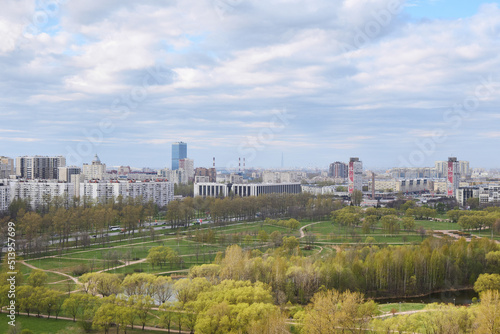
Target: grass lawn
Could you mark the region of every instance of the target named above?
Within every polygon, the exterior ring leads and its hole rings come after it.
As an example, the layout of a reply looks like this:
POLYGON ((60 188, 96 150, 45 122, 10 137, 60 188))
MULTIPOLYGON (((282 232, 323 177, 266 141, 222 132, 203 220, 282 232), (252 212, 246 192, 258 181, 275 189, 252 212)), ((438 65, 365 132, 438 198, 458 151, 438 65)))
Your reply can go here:
POLYGON ((461 228, 457 223, 443 222, 437 221, 421 220, 417 220, 416 219, 415 224, 417 230, 419 226, 423 226, 425 229, 438 230, 460 230, 461 228))
MULTIPOLYGON (((16 327, 24 329, 30 329, 33 333, 38 334, 45 334, 43 333, 52 334, 56 333, 59 331, 71 327, 77 327, 77 324, 67 320, 60 320, 42 318, 31 317, 20 315, 16 315, 16 327)), ((2 313, 2 321, 0 321, 0 333, 6 333, 9 329, 10 325, 8 325, 6 315, 2 313)))
MULTIPOLYGON (((69 320, 55 319, 51 317, 50 319, 44 318, 29 317, 21 315, 16 315, 16 324, 18 328, 29 329, 36 334, 54 334, 61 330, 65 330, 69 333, 74 333, 80 330, 79 324, 69 320)), ((139 325, 137 323, 133 330, 128 328, 126 333, 137 334, 156 334, 162 332, 155 331, 141 330, 139 325)), ((9 329, 10 325, 7 324, 7 321, 0 321, 0 333, 6 333, 9 329)), ((150 318, 147 325, 153 325, 157 323, 157 319, 150 318)), ((104 332, 95 330, 90 333, 99 334, 105 333, 104 332)), ((116 328, 112 327, 109 332, 112 333, 116 333, 116 328)), ((122 328, 119 333, 123 333, 122 328)), ((4 319, 5 313, 2 316, 4 319)))
POLYGON ((425 308, 427 304, 419 303, 391 303, 387 304, 380 304, 379 306, 379 310, 383 313, 387 313, 391 312, 392 309, 394 309, 398 312, 404 312, 408 311, 421 310, 425 308))

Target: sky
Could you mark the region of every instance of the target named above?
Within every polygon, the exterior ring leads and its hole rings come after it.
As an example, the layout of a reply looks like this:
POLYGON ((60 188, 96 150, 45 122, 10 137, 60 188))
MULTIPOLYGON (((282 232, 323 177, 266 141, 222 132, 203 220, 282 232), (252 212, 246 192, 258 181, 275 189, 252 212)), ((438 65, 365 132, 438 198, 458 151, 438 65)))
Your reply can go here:
POLYGON ((284 167, 326 167, 334 161, 348 161, 350 157, 359 157, 367 168, 434 166, 435 160, 445 160, 450 156, 470 161, 471 167, 500 168, 500 8, 499 1, 441 0, 156 0, 133 1, 129 0, 88 1, 77 0, 7 0, 2 3, 0 22, 0 156, 47 155, 65 155, 69 166, 91 162, 96 153, 107 166, 171 167, 171 143, 181 141, 188 143, 188 157, 194 159, 195 166, 211 167, 214 156, 218 167, 236 167, 240 158, 245 158, 247 167, 280 168, 283 156, 284 167))

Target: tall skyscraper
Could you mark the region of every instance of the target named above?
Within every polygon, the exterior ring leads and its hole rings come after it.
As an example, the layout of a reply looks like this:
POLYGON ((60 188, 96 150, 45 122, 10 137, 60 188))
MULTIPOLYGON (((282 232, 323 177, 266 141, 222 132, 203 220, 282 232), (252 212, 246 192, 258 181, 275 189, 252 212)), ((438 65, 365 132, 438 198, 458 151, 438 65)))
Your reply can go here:
POLYGON ((181 142, 177 142, 172 144, 172 170, 178 170, 179 168, 179 160, 187 158, 187 143, 181 142))
POLYGON ((455 157, 451 157, 448 159, 447 180, 447 195, 450 196, 455 196, 456 191, 459 187, 460 179, 460 162, 456 160, 458 159, 455 157))
POLYGON ((348 174, 349 193, 351 194, 356 190, 362 191, 362 184, 363 182, 362 177, 363 169, 362 162, 358 160, 360 159, 358 158, 350 158, 348 173, 348 174))

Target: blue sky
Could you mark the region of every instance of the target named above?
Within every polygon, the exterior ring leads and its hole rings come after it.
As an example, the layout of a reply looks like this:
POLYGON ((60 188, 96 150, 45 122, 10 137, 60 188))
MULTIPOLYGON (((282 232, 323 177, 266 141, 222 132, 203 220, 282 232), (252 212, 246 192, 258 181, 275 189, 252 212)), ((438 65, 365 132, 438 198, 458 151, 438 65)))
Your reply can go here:
POLYGON ((6 0, 0 17, 0 107, 0 155, 14 157, 22 155, 66 155, 70 164, 90 162, 96 152, 108 166, 163 167, 170 165, 172 141, 188 142, 188 156, 195 160, 195 166, 211 166, 214 156, 218 166, 234 166, 240 156, 250 167, 280 167, 282 153, 287 167, 325 167, 332 162, 358 155, 367 168, 385 168, 393 166, 429 166, 452 155, 471 162, 472 167, 499 167, 500 113, 500 6, 498 1, 402 0, 275 0, 264 2, 256 0, 108 1, 59 0, 51 1, 6 0))

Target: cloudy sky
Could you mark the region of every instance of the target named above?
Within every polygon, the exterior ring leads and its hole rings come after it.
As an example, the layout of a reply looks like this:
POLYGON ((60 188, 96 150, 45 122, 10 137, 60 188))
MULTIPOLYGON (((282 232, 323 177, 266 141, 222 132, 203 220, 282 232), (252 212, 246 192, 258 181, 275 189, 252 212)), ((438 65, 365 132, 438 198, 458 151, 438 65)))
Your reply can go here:
POLYGON ((108 166, 119 165, 161 167, 170 166, 172 141, 188 142, 188 156, 194 159, 196 166, 210 166, 215 155, 218 166, 233 166, 239 157, 246 158, 247 166, 280 167, 283 154, 285 166, 326 167, 331 162, 358 155, 368 169, 395 166, 429 166, 452 155, 471 162, 471 167, 500 167, 500 6, 498 1, 437 0, 142 0, 85 1, 81 0, 4 0, 0 18, 0 155, 65 155, 71 165, 91 161, 96 152, 108 166))

